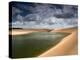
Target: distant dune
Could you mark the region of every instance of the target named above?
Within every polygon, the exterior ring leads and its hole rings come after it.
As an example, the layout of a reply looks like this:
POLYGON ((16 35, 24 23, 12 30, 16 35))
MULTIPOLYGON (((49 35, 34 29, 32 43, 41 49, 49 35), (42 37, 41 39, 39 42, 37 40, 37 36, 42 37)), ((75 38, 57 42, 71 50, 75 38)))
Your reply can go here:
POLYGON ((12 32, 10 29, 9 34, 12 35, 17 35, 28 34, 34 32, 48 32, 52 30, 46 29, 12 29, 12 32))
POLYGON ((63 32, 72 33, 73 31, 77 31, 77 27, 75 28, 71 28, 59 29, 55 29, 50 32, 63 32))
POLYGON ((20 29, 16 28, 18 29, 14 28, 16 29, 12 29, 12 32, 10 29, 9 34, 11 35, 15 35, 26 34, 34 32, 42 32, 40 31, 45 32, 65 32, 70 33, 77 30, 77 28, 69 28, 61 29, 63 28, 59 29, 22 29, 18 28, 20 29))

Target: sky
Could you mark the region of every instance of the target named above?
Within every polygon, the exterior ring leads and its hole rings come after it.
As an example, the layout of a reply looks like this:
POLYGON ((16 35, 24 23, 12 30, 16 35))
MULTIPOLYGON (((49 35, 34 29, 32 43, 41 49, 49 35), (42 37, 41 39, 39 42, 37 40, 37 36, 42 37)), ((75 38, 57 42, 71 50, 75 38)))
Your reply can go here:
POLYGON ((76 5, 68 5, 54 4, 42 3, 38 3, 24 2, 10 2, 12 10, 11 12, 12 14, 12 18, 10 24, 12 24, 12 27, 17 28, 36 28, 34 29, 38 28, 41 29, 39 28, 43 29, 41 28, 49 29, 62 28, 66 28, 73 27, 77 26, 78 22, 78 6, 76 5))

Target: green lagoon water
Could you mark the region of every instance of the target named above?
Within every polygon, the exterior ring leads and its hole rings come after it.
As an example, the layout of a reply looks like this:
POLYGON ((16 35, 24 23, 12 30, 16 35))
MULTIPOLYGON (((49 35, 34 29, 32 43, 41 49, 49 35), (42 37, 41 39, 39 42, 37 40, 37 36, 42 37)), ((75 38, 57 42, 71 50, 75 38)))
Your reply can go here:
POLYGON ((26 57, 24 58, 31 57, 35 57, 41 54, 47 50, 54 46, 58 43, 65 37, 71 33, 56 32, 33 32, 33 33, 21 35, 16 35, 12 36, 12 57, 15 58, 22 58, 26 57))

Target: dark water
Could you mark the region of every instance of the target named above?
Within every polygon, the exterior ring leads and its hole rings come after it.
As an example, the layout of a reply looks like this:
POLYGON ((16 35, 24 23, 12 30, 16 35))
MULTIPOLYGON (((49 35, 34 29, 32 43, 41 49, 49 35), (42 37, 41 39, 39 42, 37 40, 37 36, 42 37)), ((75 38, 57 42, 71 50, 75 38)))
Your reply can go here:
POLYGON ((30 34, 18 35, 12 36, 12 57, 15 58, 22 58, 26 57, 24 58, 29 57, 35 57, 39 55, 49 49, 54 46, 61 41, 61 39, 68 35, 69 35, 69 33, 55 32, 34 32, 30 34))

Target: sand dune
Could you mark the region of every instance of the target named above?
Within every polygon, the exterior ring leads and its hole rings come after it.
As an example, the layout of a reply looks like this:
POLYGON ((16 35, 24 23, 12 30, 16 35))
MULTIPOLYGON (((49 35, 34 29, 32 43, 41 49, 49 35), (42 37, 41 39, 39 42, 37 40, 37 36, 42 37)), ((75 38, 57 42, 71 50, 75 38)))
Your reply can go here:
POLYGON ((11 35, 17 35, 28 34, 33 32, 37 32, 42 31, 43 32, 48 30, 45 30, 41 29, 43 30, 39 29, 35 29, 31 30, 27 29, 14 29, 8 33, 11 35))
POLYGON ((73 31, 77 31, 77 28, 68 28, 66 29, 57 29, 50 31, 53 32, 63 32, 72 33, 73 31))
POLYGON ((38 32, 36 31, 20 31, 16 30, 18 31, 13 31, 8 34, 14 35, 18 35, 27 34, 34 32, 38 32))
POLYGON ((66 55, 73 54, 70 52, 73 52, 73 53, 76 52, 75 54, 77 54, 77 50, 78 49, 74 49, 76 45, 76 48, 77 48, 76 44, 77 46, 77 32, 75 31, 73 32, 71 32, 73 33, 63 39, 62 40, 61 42, 54 47, 43 53, 39 56, 37 57, 44 57, 53 56, 66 55), (71 51, 71 50, 72 50, 73 51, 71 51))
POLYGON ((62 32, 73 33, 71 32, 78 30, 75 28, 68 28, 66 29, 53 29, 55 30, 51 29, 53 30, 45 29, 14 29, 11 31, 9 31, 9 34, 14 35, 19 35, 26 34, 34 32, 62 32))

